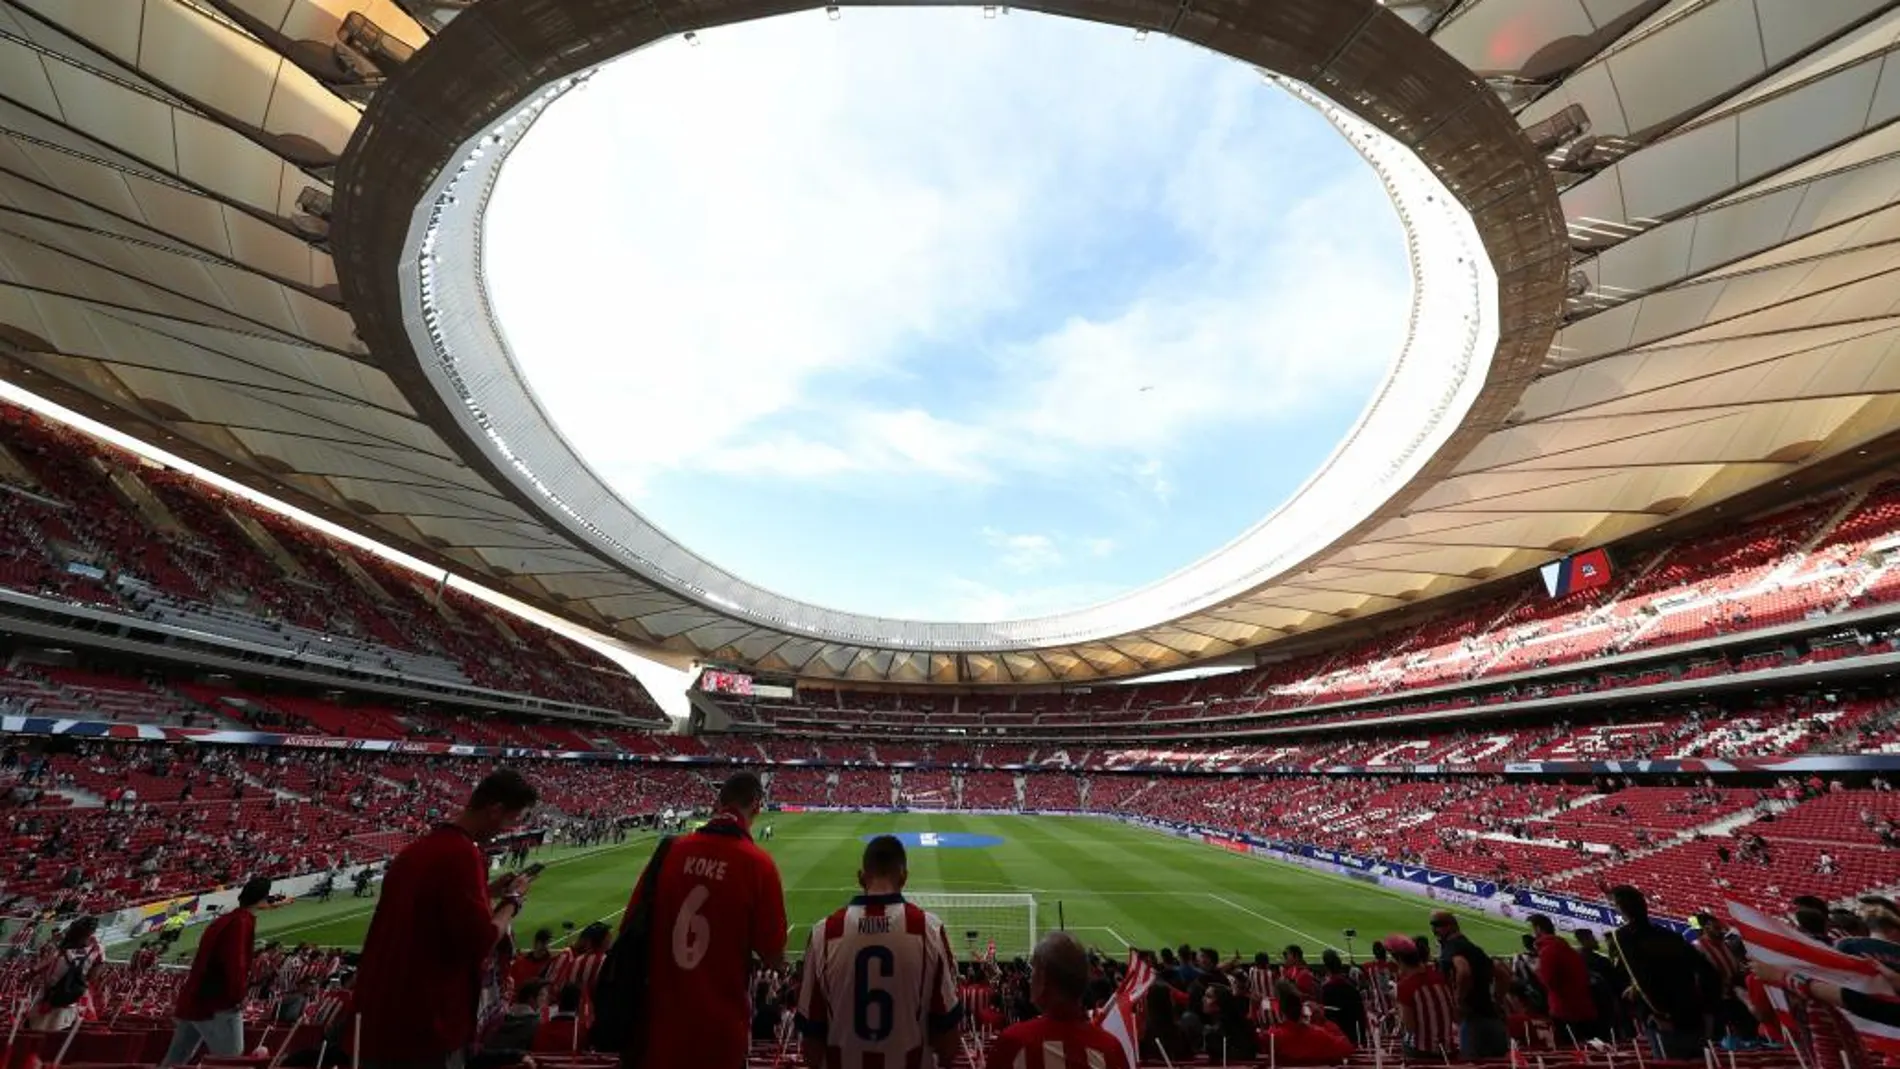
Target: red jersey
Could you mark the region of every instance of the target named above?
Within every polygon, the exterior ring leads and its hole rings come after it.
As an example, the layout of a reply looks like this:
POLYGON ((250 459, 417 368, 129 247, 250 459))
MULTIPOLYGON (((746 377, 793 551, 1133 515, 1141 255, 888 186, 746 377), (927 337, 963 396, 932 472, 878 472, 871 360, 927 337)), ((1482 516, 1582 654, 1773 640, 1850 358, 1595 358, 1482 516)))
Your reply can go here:
POLYGON ((1015 1025, 1003 1031, 992 1044, 985 1064, 992 1069, 1131 1069, 1121 1042, 1078 1011, 1072 1015, 1043 1015, 1015 1025))
POLYGON ((179 991, 173 1014, 181 1020, 200 1022, 208 1020, 217 1013, 241 1007, 245 999, 252 963, 255 917, 251 910, 239 908, 218 917, 205 930, 186 978, 179 991))
POLYGON ((1435 970, 1422 969, 1399 977, 1396 995, 1401 1012, 1409 1009, 1413 1029, 1406 1037, 1406 1045, 1413 1050, 1428 1053, 1458 1049, 1455 1002, 1450 985, 1435 970))
POLYGON ((456 825, 442 825, 405 848, 390 862, 371 924, 365 937, 353 998, 360 1015, 363 1061, 415 1062, 434 1061, 466 1048, 475 1038, 476 1013, 483 977, 499 939, 487 887, 487 859, 473 838, 456 825))
MULTIPOLYGON (((772 858, 753 842, 743 822, 729 813, 720 813, 699 829, 672 842, 656 881, 644 1048, 643 1069, 736 1069, 745 1063, 750 1041, 750 974, 753 955, 772 963, 782 956, 788 932, 780 876, 772 858)), ((637 883, 627 911, 630 916, 641 897, 637 883)))

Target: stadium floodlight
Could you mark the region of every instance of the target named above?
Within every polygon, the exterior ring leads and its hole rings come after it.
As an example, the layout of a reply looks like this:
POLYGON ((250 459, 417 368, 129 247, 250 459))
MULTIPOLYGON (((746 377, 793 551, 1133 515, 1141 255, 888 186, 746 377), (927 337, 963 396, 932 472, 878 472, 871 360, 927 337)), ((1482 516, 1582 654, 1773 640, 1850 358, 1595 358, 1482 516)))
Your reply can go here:
POLYGON ((983 18, 988 19, 993 19, 997 17, 998 9, 995 5, 985 5, 982 9, 983 18))
POLYGON ((907 901, 937 916, 942 922, 956 952, 967 960, 984 957, 994 945, 996 959, 1028 958, 1038 937, 1036 900, 1033 895, 1022 893, 968 894, 962 893, 916 892, 907 889, 904 896, 907 901))
POLYGON ((1586 111, 1582 105, 1573 103, 1550 117, 1525 128, 1524 134, 1538 153, 1548 154, 1564 147, 1589 131, 1591 124, 1586 111))
POLYGON ((841 17, 841 8, 834 4, 826 7, 826 14, 828 19, 832 21, 838 21, 841 17))
POLYGON ((338 59, 360 76, 369 76, 360 65, 365 62, 382 78, 392 74, 413 56, 414 50, 409 44, 389 34, 359 11, 349 12, 337 29, 335 50, 338 59))

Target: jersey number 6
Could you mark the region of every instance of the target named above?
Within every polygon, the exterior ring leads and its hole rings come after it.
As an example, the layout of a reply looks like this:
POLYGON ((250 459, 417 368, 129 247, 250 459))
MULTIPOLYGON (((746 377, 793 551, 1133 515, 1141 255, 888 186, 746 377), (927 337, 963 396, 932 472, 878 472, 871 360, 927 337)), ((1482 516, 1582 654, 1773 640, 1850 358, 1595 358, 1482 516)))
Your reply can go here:
POLYGON ((875 979, 888 981, 894 972, 895 958, 889 946, 869 945, 859 950, 854 963, 854 983, 853 1029, 858 1039, 868 1042, 879 1042, 889 1038, 894 1026, 894 1001, 890 992, 874 986, 873 965, 877 966, 875 979), (872 1009, 877 1011, 874 1025, 872 1009))

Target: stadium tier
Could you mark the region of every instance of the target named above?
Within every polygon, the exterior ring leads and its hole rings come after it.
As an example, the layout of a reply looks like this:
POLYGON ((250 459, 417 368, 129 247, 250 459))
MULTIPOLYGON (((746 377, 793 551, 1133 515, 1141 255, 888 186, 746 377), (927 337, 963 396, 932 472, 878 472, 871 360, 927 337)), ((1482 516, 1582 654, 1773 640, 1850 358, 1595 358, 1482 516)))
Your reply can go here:
POLYGON ((34 595, 94 606, 232 643, 289 651, 299 661, 507 694, 532 696, 585 708, 651 716, 656 709, 633 677, 588 650, 513 618, 449 586, 433 590, 421 577, 194 480, 151 464, 12 406, 0 405, 0 526, 5 533, 0 585, 34 595))

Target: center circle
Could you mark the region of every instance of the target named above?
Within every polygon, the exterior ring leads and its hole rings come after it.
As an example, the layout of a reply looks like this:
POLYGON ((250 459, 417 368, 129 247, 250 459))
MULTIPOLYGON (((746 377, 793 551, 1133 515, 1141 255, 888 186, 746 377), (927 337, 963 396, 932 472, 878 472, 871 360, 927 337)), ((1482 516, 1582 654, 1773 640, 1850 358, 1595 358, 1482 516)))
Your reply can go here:
POLYGON ((1165 576, 1218 549, 1284 502, 1339 446, 1405 343, 1413 287, 1404 231, 1379 176, 1324 116, 1239 63, 1164 36, 1016 11, 985 19, 977 9, 852 9, 836 22, 815 10, 662 41, 607 65, 544 110, 501 165, 483 225, 482 267, 497 323, 539 407, 595 475, 671 538, 751 584, 814 604, 886 618, 963 621, 1032 618, 1104 602, 1165 576))

